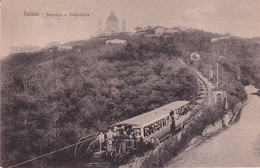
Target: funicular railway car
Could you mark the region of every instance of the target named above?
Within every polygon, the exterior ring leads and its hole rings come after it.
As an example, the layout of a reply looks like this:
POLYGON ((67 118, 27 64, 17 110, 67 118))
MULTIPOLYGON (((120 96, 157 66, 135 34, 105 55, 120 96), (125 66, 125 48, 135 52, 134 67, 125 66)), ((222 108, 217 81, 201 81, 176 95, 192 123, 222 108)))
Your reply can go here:
MULTIPOLYGON (((120 122, 112 125, 111 127, 115 130, 113 131, 120 131, 118 132, 122 133, 125 131, 131 132, 129 130, 133 131, 133 135, 140 134, 143 139, 149 141, 150 141, 152 137, 157 137, 160 139, 162 138, 171 132, 171 124, 172 122, 170 114, 173 111, 179 116, 183 113, 185 109, 188 110, 188 101, 176 101, 158 108, 146 113, 137 116, 120 122)), ((176 117, 175 124, 176 129, 181 126, 181 122, 183 122, 180 117, 176 117)))
MULTIPOLYGON (((121 160, 141 151, 143 152, 144 142, 151 142, 153 138, 157 138, 160 140, 172 132, 172 123, 176 123, 175 124, 175 130, 180 128, 185 121, 189 119, 190 110, 189 105, 189 101, 176 101, 163 106, 146 113, 137 116, 114 124, 109 127, 109 132, 105 133, 106 137, 109 133, 113 132, 114 137, 113 142, 111 145, 112 149, 109 147, 107 142, 104 142, 104 149, 101 151, 97 149, 96 152, 92 153, 92 156, 94 156, 101 161, 105 154, 105 161, 113 161, 113 162, 121 160), (170 115, 174 112, 175 116, 174 117, 174 122, 172 120, 173 117, 170 115)), ((90 164, 92 166, 94 165, 90 164)))

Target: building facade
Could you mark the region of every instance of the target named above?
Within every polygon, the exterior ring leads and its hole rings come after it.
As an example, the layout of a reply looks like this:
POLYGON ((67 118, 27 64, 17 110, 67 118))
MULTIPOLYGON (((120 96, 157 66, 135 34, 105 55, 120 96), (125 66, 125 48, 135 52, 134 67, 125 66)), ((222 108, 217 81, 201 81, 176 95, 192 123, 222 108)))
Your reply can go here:
POLYGON ((102 25, 102 21, 100 20, 98 24, 98 27, 97 36, 105 36, 110 35, 117 34, 121 32, 126 32, 126 22, 127 21, 123 20, 122 25, 122 31, 120 31, 119 25, 119 21, 117 17, 112 10, 110 16, 107 17, 106 23, 106 27, 104 31, 103 30, 102 25))
POLYGON ((114 14, 112 10, 110 17, 109 15, 106 22, 106 26, 105 33, 110 34, 118 34, 120 32, 119 27, 119 23, 118 19, 114 14))

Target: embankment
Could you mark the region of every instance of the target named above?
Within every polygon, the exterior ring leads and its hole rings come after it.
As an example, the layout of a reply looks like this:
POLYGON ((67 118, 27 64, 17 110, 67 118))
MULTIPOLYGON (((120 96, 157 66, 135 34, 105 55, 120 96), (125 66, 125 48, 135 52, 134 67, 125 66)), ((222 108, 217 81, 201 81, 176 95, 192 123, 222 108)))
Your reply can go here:
POLYGON ((235 121, 241 108, 248 102, 246 101, 242 102, 239 102, 232 111, 230 111, 226 114, 223 113, 223 110, 215 106, 213 107, 207 108, 203 111, 199 117, 198 117, 188 125, 180 132, 175 136, 171 137, 165 141, 160 144, 156 149, 147 153, 143 157, 139 157, 132 160, 130 164, 120 166, 120 168, 145 167, 143 168, 154 167, 163 167, 166 162, 170 161, 174 157, 175 157, 181 152, 204 139, 218 132, 231 124, 235 121))

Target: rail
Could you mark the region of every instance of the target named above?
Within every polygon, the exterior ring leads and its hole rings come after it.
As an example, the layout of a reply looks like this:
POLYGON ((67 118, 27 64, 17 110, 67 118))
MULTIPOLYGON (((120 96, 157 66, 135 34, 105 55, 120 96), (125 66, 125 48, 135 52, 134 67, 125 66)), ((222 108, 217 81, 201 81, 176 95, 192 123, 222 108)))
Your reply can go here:
MULTIPOLYGON (((37 157, 33 158, 17 164, 10 166, 7 168, 12 168, 28 163, 41 158, 46 157, 53 154, 64 150, 78 145, 79 144, 92 140, 93 140, 93 137, 87 139, 86 140, 79 142, 76 143, 71 145, 67 146, 64 147, 53 151, 37 157)), ((96 134, 92 134, 88 136, 94 135, 96 134)))
POLYGON ((194 111, 191 115, 189 119, 185 121, 187 122, 183 123, 186 124, 188 123, 200 114, 201 114, 202 109, 206 108, 209 103, 210 103, 211 97, 211 89, 210 87, 200 74, 196 70, 194 71, 197 77, 203 82, 207 89, 207 95, 203 100, 203 101, 199 106, 198 108, 194 110, 194 111))
POLYGON ((92 144, 92 143, 96 138, 98 134, 99 133, 95 133, 81 138, 78 140, 78 141, 74 151, 74 156, 77 156, 78 152, 78 150, 79 152, 81 148, 83 144, 83 143, 80 142, 84 139, 88 139, 92 140, 88 147, 86 151, 88 151, 90 147, 92 144), (77 146, 80 145, 79 147, 77 146), (94 138, 93 136, 94 134, 94 138))
MULTIPOLYGON (((97 134, 98 133, 96 133, 80 138, 78 142, 74 144, 67 146, 64 147, 59 149, 45 154, 28 160, 11 166, 8 168, 12 168, 25 164, 41 158, 48 156, 66 149, 73 147, 75 147, 74 154, 76 156, 78 152, 81 148, 83 144, 83 143, 87 142, 91 140, 91 141, 87 149, 87 151, 88 151, 94 139, 96 138, 97 134), (81 140, 84 139, 86 140, 81 140)), ((203 101, 193 112, 189 118, 189 119, 182 123, 183 126, 187 124, 197 116, 199 115, 202 109, 206 107, 209 102, 209 98, 211 94, 211 90, 209 86, 205 80, 204 82, 203 76, 202 78, 198 71, 194 69, 194 72, 199 79, 203 82, 207 89, 207 95, 203 100, 203 101)), ((169 134, 159 141, 162 141, 167 138, 172 134, 169 134)), ((176 128, 179 129, 180 129, 180 127, 176 128)))
MULTIPOLYGON (((207 96, 204 98, 202 103, 200 103, 200 104, 194 111, 193 109, 193 113, 190 116, 188 120, 186 120, 183 124, 182 122, 182 126, 184 126, 188 124, 189 123, 200 114, 201 114, 202 110, 207 107, 207 106, 210 102, 211 96, 212 92, 211 94, 211 89, 210 87, 200 74, 197 70, 194 69, 194 72, 197 77, 202 81, 200 82, 203 82, 207 89, 207 96)), ((170 133, 160 140, 161 142, 168 138, 172 136, 171 133, 170 133)), ((182 127, 177 127, 176 130, 180 130, 181 128, 182 127)))

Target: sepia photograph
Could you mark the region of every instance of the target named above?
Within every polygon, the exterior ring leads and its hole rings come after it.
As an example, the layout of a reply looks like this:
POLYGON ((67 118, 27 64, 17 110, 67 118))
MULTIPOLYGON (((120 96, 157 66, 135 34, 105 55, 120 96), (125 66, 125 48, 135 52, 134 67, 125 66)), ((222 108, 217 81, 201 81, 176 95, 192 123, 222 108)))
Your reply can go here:
POLYGON ((0 168, 163 168, 186 167, 260 167, 260 0, 83 0, 0 0, 1 40, 0 61, 1 82, 0 123, 0 168))

